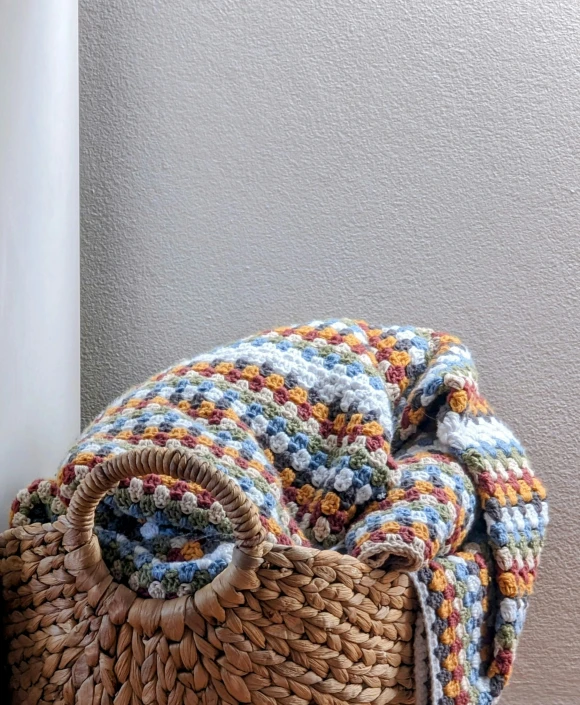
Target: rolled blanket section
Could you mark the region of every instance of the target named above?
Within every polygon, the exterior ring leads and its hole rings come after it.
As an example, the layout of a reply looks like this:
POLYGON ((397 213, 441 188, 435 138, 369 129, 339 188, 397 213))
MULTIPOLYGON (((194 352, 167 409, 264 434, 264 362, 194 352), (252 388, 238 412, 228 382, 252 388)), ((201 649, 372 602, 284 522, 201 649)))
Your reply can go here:
POLYGON ((469 529, 473 524, 476 507, 476 496, 473 484, 461 465, 426 436, 421 438, 421 442, 396 456, 400 473, 400 479, 396 486, 389 490, 385 499, 367 508, 362 517, 349 531, 346 538, 347 552, 374 567, 388 565, 411 571, 416 571, 437 555, 445 555, 457 549, 464 541, 469 529))
MULTIPOLYGON (((68 455, 55 480, 38 480, 19 493, 13 505, 12 525, 51 520, 64 514, 81 479, 102 461, 141 446, 179 447, 207 459, 234 480, 257 507, 268 542, 339 550, 375 567, 388 566, 411 573, 420 599, 421 615, 415 636, 417 705, 491 705, 508 681, 534 581, 548 517, 544 489, 531 470, 521 445, 495 415, 481 394, 471 356, 457 338, 427 329, 404 326, 372 326, 362 321, 336 319, 270 330, 175 365, 122 395, 89 426, 68 455)), ((151 474, 121 481, 97 507, 95 526, 105 561, 114 577, 142 596, 168 598, 196 592, 229 565, 234 543, 233 528, 221 504, 198 484, 151 474)))

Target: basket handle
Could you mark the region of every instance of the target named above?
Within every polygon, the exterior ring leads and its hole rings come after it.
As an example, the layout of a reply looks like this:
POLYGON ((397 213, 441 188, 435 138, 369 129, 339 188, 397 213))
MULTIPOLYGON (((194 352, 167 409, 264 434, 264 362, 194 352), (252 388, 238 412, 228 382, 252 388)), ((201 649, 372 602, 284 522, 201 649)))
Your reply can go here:
POLYGON ((147 447, 121 454, 106 460, 96 466, 83 479, 71 498, 67 513, 68 523, 74 535, 74 540, 67 542, 79 546, 88 541, 94 528, 95 510, 107 491, 113 488, 122 479, 152 474, 163 475, 198 484, 211 493, 214 498, 221 503, 233 526, 236 545, 243 550, 256 548, 265 541, 266 532, 261 524, 257 507, 243 492, 234 480, 218 469, 212 461, 198 457, 180 448, 147 447))

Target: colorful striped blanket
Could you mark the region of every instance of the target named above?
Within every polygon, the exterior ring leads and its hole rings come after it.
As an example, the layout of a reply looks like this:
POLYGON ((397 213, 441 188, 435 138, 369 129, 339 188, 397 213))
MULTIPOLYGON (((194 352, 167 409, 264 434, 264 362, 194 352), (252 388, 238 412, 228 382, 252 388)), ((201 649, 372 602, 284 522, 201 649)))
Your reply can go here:
MULTIPOLYGON (((545 491, 528 464, 524 450, 506 426, 498 420, 480 391, 471 355, 456 337, 427 329, 404 326, 375 326, 362 321, 338 319, 270 330, 175 365, 122 395, 84 431, 54 480, 38 480, 19 493, 13 505, 12 525, 51 520, 64 513, 80 479, 102 460, 144 445, 187 447, 194 453, 211 457, 258 506, 271 542, 305 544, 346 552, 373 566, 391 565, 411 572, 420 597, 421 615, 415 638, 418 705, 489 705, 498 698, 512 671, 514 656, 536 574, 547 521, 545 491)), ((189 594, 210 581, 229 563, 233 545, 231 526, 221 505, 199 486, 154 475, 123 481, 98 507, 96 529, 106 561, 115 578, 143 595, 162 597, 189 594)))

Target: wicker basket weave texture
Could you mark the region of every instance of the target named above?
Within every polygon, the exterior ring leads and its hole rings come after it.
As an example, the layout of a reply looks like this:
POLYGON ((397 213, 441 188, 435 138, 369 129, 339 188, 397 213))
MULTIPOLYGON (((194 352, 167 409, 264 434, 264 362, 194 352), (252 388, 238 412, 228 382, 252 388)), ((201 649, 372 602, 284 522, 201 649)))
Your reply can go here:
POLYGON ((244 702, 256 705, 321 705, 413 703, 412 641, 416 602, 408 575, 374 569, 340 553, 301 547, 273 546, 265 541, 257 509, 234 482, 209 463, 179 449, 148 448, 108 459, 86 476, 72 498, 67 516, 53 524, 35 524, 11 529, 0 536, 0 574, 2 578, 9 677, 12 702, 32 705, 50 703, 93 705, 237 705, 244 702), (231 564, 208 585, 192 595, 168 600, 142 599, 127 587, 116 583, 103 561, 93 527, 95 509, 102 496, 122 478, 152 473, 167 475, 202 485, 223 505, 234 527, 236 546, 231 564))

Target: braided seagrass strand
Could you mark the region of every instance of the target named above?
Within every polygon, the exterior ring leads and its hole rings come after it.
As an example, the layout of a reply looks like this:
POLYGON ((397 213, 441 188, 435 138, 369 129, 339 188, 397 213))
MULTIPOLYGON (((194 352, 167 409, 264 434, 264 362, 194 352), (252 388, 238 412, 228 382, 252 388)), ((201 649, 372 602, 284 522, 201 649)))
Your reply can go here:
POLYGON ((153 474, 166 476, 199 484, 221 503, 233 526, 236 542, 239 547, 248 548, 261 544, 265 538, 265 532, 260 522, 257 508, 243 493, 239 486, 223 473, 219 472, 208 460, 203 460, 182 449, 162 449, 154 447, 140 449, 116 456, 96 466, 92 472, 84 478, 72 499, 67 514, 72 530, 78 532, 77 545, 87 541, 94 524, 94 514, 97 506, 107 491, 111 489, 122 479, 153 474))

